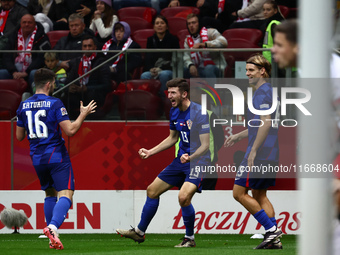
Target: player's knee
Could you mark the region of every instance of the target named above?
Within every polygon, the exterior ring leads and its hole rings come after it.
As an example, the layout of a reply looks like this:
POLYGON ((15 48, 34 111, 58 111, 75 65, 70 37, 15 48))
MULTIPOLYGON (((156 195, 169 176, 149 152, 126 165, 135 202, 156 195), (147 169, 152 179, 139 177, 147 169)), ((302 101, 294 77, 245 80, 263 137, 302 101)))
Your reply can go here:
POLYGON ((58 193, 54 188, 49 188, 45 190, 46 197, 57 197, 58 193))
POLYGON ((241 196, 239 192, 237 192, 233 191, 233 197, 236 201, 240 202, 241 198, 241 196))
POLYGON ((261 190, 252 190, 252 195, 254 199, 260 203, 265 201, 267 199, 266 194, 267 193, 261 190))
POLYGON ((158 193, 150 184, 147 188, 147 195, 149 198, 156 199, 159 197, 158 193))
POLYGON ((180 206, 183 207, 190 205, 191 201, 190 197, 186 194, 179 194, 178 199, 180 206))

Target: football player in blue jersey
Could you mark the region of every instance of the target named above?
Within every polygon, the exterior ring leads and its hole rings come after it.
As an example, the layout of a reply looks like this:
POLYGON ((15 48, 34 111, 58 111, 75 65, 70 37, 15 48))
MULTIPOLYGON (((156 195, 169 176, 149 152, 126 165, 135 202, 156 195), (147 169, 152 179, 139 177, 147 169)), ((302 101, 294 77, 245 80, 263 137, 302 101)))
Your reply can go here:
POLYGON ((209 138, 209 132, 210 132, 208 115, 202 115, 200 105, 190 101, 189 96, 189 85, 185 79, 178 78, 167 81, 168 94, 172 107, 170 111, 170 132, 169 136, 156 146, 151 149, 141 148, 138 153, 142 159, 146 159, 154 155, 175 145, 180 137, 180 141, 178 154, 171 164, 164 169, 147 188, 147 198, 142 211, 141 218, 138 226, 129 230, 117 229, 117 233, 125 237, 130 238, 139 243, 144 242, 146 230, 157 210, 159 205, 160 195, 175 186, 180 188, 178 197, 182 212, 183 219, 186 230, 186 234, 182 242, 174 247, 195 247, 194 234, 195 211, 191 203, 192 198, 195 192, 200 192, 202 187, 201 183, 203 179, 201 167, 210 165, 209 138))
POLYGON ((43 68, 36 71, 34 78, 36 89, 36 94, 21 103, 17 111, 18 118, 16 132, 17 140, 22 141, 27 134, 30 145, 30 154, 33 164, 40 181, 41 189, 45 191, 46 195, 44 206, 44 211, 47 225, 42 232, 50 239, 50 248, 59 249, 63 249, 63 246, 58 237, 57 229, 61 226, 72 204, 72 199, 74 191, 74 176, 69 156, 65 146, 60 127, 69 136, 73 136, 80 128, 87 115, 95 112, 96 104, 93 100, 85 108, 80 101, 80 112, 79 116, 75 121, 71 123, 66 110, 60 99, 51 97, 55 84, 55 73, 48 69, 43 68), (57 203, 57 196, 59 199, 57 203))
MULTIPOLYGON (((225 142, 225 146, 231 146, 242 139, 248 137, 248 145, 246 153, 236 175, 233 190, 233 197, 246 208, 265 229, 266 233, 262 242, 255 249, 282 249, 282 245, 279 239, 282 235, 282 231, 277 226, 274 209, 266 194, 269 187, 275 185, 275 172, 269 173, 265 173, 264 168, 270 169, 272 167, 278 166, 279 154, 278 138, 279 104, 273 114, 263 115, 257 115, 251 112, 248 105, 247 119, 248 125, 247 129, 237 134, 228 137, 225 142), (252 192, 252 197, 247 193, 250 189, 252 192)), ((253 108, 257 110, 267 110, 271 109, 273 102, 271 84, 267 82, 271 72, 271 64, 261 55, 257 54, 249 58, 246 63, 246 74, 249 79, 249 83, 255 87, 255 91, 253 97, 253 108)))

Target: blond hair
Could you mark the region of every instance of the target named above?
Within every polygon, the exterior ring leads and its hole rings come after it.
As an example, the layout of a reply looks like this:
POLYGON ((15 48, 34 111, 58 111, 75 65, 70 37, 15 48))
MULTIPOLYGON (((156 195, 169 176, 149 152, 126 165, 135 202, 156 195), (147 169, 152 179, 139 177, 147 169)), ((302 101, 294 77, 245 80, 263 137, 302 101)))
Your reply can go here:
POLYGON ((252 64, 258 67, 259 69, 264 68, 265 70, 264 78, 269 78, 271 75, 271 64, 263 55, 259 54, 256 54, 252 56, 245 62, 248 64, 252 64))
POLYGON ((55 52, 46 52, 44 55, 44 59, 47 60, 57 60, 59 59, 57 53, 55 52))

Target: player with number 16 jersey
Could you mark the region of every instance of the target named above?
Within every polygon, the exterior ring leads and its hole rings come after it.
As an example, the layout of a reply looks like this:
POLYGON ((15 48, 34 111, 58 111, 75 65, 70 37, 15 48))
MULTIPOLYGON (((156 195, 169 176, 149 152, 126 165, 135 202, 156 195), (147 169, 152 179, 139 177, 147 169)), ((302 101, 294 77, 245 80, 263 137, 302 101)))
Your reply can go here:
POLYGON ((60 99, 42 94, 36 94, 20 104, 17 113, 18 119, 17 126, 24 127, 28 132, 28 138, 30 145, 30 155, 32 159, 33 165, 37 165, 54 163, 71 162, 65 146, 65 141, 64 141, 59 123, 65 120, 69 120, 69 117, 65 108, 60 99))
POLYGON ((30 155, 42 189, 45 193, 44 212, 47 225, 43 231, 50 241, 49 246, 52 249, 63 249, 63 245, 59 239, 57 231, 64 221, 70 207, 71 207, 74 190, 74 177, 71 162, 62 137, 61 128, 69 136, 73 136, 80 128, 87 115, 95 112, 96 104, 93 100, 85 108, 80 101, 80 113, 77 119, 71 123, 66 110, 64 106, 60 100, 50 96, 54 90, 55 80, 55 73, 48 69, 42 68, 37 70, 34 76, 34 80, 36 87, 36 94, 21 103, 17 111, 17 120, 16 137, 20 142, 25 138, 26 134, 30 144, 30 155))

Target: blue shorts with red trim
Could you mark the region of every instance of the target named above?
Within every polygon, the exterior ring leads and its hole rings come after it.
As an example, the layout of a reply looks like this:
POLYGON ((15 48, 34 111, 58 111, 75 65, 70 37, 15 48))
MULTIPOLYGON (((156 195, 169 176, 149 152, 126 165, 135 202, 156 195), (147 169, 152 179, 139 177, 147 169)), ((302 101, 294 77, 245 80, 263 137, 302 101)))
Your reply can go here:
POLYGON ((195 184, 197 187, 197 192, 201 192, 202 188, 201 182, 203 181, 203 172, 198 170, 200 168, 196 168, 197 165, 203 165, 210 164, 207 162, 200 162, 199 164, 191 163, 181 163, 179 157, 176 157, 171 164, 166 167, 158 176, 158 178, 171 185, 180 188, 183 184, 185 182, 189 182, 195 184))
POLYGON ((51 187, 55 188, 57 191, 66 190, 74 190, 74 176, 72 167, 71 162, 65 162, 60 163, 56 163, 39 165, 34 165, 37 174, 40 181, 41 189, 45 190, 51 187))
POLYGON ((235 179, 234 184, 244 187, 255 189, 267 189, 271 186, 275 186, 276 178, 276 173, 274 168, 278 166, 278 162, 261 160, 254 160, 254 167, 250 170, 248 166, 247 158, 244 158, 239 167, 235 179))

